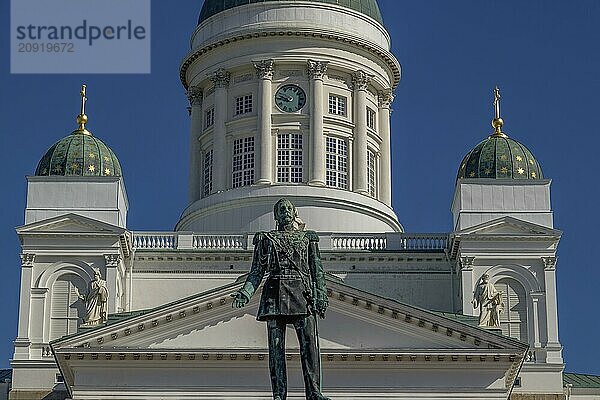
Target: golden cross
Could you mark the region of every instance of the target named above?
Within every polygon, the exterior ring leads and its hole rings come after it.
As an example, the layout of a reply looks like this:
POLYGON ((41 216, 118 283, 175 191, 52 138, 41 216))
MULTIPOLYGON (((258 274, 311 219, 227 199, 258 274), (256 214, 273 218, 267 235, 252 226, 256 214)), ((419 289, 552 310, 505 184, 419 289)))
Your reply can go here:
POLYGON ((82 88, 80 94, 82 98, 81 106, 81 110, 80 115, 85 115, 85 105, 87 100, 86 93, 86 85, 84 84, 83 83, 82 88))
POLYGON ((496 86, 494 90, 494 102, 493 102, 495 109, 495 118, 498 119, 500 118, 500 101, 501 97, 500 93, 500 89, 496 86))

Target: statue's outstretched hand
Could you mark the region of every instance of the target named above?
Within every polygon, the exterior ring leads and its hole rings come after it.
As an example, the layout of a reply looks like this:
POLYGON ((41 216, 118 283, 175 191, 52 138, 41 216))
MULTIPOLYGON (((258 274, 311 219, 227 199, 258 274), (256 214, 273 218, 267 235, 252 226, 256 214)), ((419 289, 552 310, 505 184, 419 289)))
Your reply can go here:
POLYGON ((232 303, 232 307, 235 308, 241 308, 245 306, 249 301, 248 297, 241 292, 239 291, 238 291, 230 295, 234 298, 232 303))

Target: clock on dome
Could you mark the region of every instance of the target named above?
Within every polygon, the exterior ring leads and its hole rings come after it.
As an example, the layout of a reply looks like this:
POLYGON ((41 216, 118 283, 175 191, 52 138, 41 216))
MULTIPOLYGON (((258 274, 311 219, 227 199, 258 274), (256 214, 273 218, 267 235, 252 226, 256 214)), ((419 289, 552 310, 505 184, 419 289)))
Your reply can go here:
POLYGON ((303 108, 306 103, 306 94, 302 88, 296 85, 288 84, 280 87, 277 91, 275 95, 275 103, 282 111, 287 112, 294 112, 298 111, 303 108))

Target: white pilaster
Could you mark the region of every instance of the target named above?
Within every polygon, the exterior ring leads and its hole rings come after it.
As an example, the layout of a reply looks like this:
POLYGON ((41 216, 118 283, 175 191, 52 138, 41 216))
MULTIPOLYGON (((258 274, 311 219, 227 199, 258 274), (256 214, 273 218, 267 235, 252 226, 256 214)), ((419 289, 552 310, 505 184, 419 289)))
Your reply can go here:
POLYGON ((108 313, 117 313, 117 305, 116 301, 117 297, 117 285, 118 273, 117 269, 121 258, 119 254, 104 254, 105 259, 106 271, 106 276, 107 288, 109 293, 108 304, 108 313))
POLYGON ((532 325, 533 333, 533 339, 534 351, 541 347, 540 335, 539 312, 539 300, 544 298, 544 293, 535 293, 531 293, 532 314, 533 322, 533 327, 532 325))
POLYGON ((460 262, 461 279, 462 289, 462 310, 463 314, 468 315, 475 315, 475 310, 473 306, 472 300, 474 287, 474 278, 473 265, 475 257, 461 257, 460 262))
POLYGON ((391 111, 390 107, 394 97, 392 91, 388 90, 379 94, 378 98, 379 102, 378 117, 378 129, 381 140, 380 151, 381 155, 380 178, 379 197, 381 201, 391 207, 392 203, 392 193, 391 162, 391 138, 390 119, 391 111))
POLYGON ((273 60, 262 60, 260 61, 252 62, 257 71, 258 83, 258 96, 260 102, 258 117, 258 124, 259 145, 255 147, 256 156, 257 160, 256 164, 258 167, 256 179, 256 183, 267 185, 273 183, 272 141, 271 128, 272 124, 271 120, 272 104, 272 81, 274 68, 274 64, 273 60))
POLYGON ((309 160, 309 184, 319 186, 325 186, 325 142, 323 116, 324 114, 324 100, 323 79, 327 69, 328 62, 320 61, 308 60, 308 71, 311 82, 312 102, 310 125, 310 146, 311 150, 309 160))
POLYGON ((18 327, 17 337, 15 340, 15 348, 14 359, 28 359, 29 355, 30 335, 29 336, 30 322, 31 298, 32 276, 32 272, 35 255, 28 253, 21 253, 21 278, 18 327))
POLYGON ((190 103, 190 115, 191 119, 190 138, 190 149, 189 186, 189 204, 200 199, 201 189, 201 180, 200 173, 201 169, 200 148, 199 137, 202 132, 202 109, 203 91, 198 87, 193 86, 188 89, 187 96, 190 103))
POLYGON ((213 133, 213 193, 221 192, 227 189, 226 185, 227 155, 225 139, 226 131, 226 125, 228 110, 228 90, 231 74, 222 68, 220 68, 210 77, 215 86, 215 121, 213 133))
POLYGON ((556 277, 555 273, 556 263, 556 257, 543 257, 544 267, 545 265, 544 272, 545 288, 546 294, 545 298, 547 331, 547 335, 548 341, 546 345, 546 353, 547 355, 546 362, 551 363, 562 363, 563 361, 561 353, 562 349, 558 336, 558 321, 557 304, 556 277))
POLYGON ((355 105, 354 112, 355 127, 354 132, 354 186, 353 191, 361 193, 368 193, 367 176, 367 131, 366 100, 368 86, 372 77, 363 71, 358 71, 353 74, 354 96, 355 105))
POLYGON ((29 336, 32 343, 42 343, 47 340, 50 328, 50 317, 46 312, 46 298, 50 288, 31 288, 31 307, 29 336), (47 335, 43 335, 46 331, 47 335))

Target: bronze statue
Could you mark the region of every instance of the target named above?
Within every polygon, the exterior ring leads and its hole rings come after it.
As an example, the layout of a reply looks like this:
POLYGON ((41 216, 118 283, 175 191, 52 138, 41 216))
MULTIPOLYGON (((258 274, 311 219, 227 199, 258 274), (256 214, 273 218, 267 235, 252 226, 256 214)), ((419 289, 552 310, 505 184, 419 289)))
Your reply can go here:
POLYGON ((290 324, 294 326, 299 342, 306 397, 309 400, 330 400, 321 393, 321 371, 317 316, 324 318, 328 303, 323 268, 321 263, 316 232, 304 230, 304 224, 299 220, 295 206, 288 199, 281 199, 273 206, 277 229, 269 232, 260 232, 255 235, 253 242, 255 248, 251 270, 243 287, 233 295, 233 307, 241 308, 247 304, 262 280, 264 275, 268 273, 261 297, 257 320, 267 322, 269 350, 269 365, 274 400, 285 400, 287 395, 287 383, 285 349, 286 326, 290 324))

